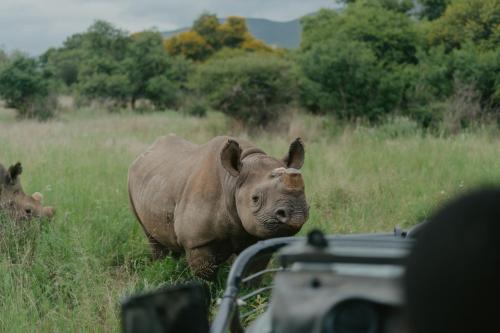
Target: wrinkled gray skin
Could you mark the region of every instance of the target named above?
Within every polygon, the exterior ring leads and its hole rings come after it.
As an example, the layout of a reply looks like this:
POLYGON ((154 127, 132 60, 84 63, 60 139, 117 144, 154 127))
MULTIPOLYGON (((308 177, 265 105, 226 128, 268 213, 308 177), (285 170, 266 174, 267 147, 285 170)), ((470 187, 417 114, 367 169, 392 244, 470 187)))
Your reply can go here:
POLYGON ((134 161, 129 170, 128 186, 132 207, 151 244, 154 258, 162 258, 169 252, 175 256, 186 253, 188 263, 195 274, 206 279, 212 279, 218 266, 234 253, 238 253, 258 240, 281 236, 295 235, 308 218, 308 207, 304 192, 304 185, 299 171, 304 161, 304 146, 299 138, 291 144, 288 154, 281 160, 268 156, 261 150, 246 142, 227 137, 217 137, 202 145, 194 144, 172 134, 156 140, 154 144, 134 161))
POLYGON ((11 166, 7 169, 0 163, 0 211, 11 219, 17 221, 26 220, 34 218, 52 218, 54 214, 54 209, 51 207, 43 207, 41 201, 42 201, 42 197, 40 193, 36 193, 30 196, 25 194, 21 185, 20 178, 22 171, 22 167, 20 163, 11 166))

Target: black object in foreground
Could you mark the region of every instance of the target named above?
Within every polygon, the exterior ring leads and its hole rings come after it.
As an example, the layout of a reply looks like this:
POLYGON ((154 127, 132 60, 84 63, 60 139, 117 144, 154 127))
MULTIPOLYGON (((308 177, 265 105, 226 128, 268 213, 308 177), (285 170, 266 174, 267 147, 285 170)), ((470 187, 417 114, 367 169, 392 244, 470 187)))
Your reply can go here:
POLYGON ((204 291, 201 285, 197 284, 190 284, 186 285, 170 287, 161 289, 150 293, 137 296, 133 296, 122 303, 122 318, 123 332, 128 333, 166 333, 175 332, 204 333, 208 332, 208 324, 207 305, 205 299, 204 291))

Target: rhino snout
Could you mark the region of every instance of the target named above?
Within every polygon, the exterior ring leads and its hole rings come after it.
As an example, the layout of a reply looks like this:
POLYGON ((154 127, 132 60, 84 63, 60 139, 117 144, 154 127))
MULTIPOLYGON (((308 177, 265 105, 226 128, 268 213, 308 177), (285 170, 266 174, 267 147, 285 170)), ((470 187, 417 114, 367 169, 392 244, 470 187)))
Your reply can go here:
POLYGON ((286 222, 290 221, 290 215, 291 215, 287 209, 285 208, 277 208, 274 213, 276 218, 281 222, 284 223, 288 223, 286 222))
POLYGON ((293 212, 291 209, 283 207, 279 208, 274 211, 275 218, 282 223, 285 224, 289 225, 290 227, 298 229, 299 228, 304 224, 307 219, 306 215, 301 213, 302 212, 293 212))
POLYGON ((43 210, 43 216, 47 217, 48 218, 52 218, 54 216, 55 212, 54 208, 50 207, 44 207, 43 210))

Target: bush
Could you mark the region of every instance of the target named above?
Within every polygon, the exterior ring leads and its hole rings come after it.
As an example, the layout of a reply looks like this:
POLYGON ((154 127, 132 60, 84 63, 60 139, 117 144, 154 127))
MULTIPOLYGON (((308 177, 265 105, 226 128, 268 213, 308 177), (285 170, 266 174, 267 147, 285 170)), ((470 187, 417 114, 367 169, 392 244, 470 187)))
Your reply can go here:
POLYGON ((363 118, 373 122, 379 121, 389 114, 406 107, 405 92, 411 86, 408 80, 412 79, 405 67, 416 65, 417 61, 417 48, 419 44, 418 30, 414 21, 404 13, 410 3, 405 1, 392 1, 359 0, 349 2, 344 11, 324 10, 315 15, 303 18, 304 29, 302 43, 298 59, 304 75, 300 83, 300 96, 301 104, 313 112, 330 113, 340 118, 351 120, 363 118))
POLYGON ((56 115, 56 111, 58 106, 57 96, 53 94, 49 94, 48 96, 43 97, 39 97, 35 99, 30 107, 29 112, 29 116, 27 117, 35 118, 41 121, 45 121, 52 118, 56 115))
POLYGON ((45 78, 37 60, 28 56, 18 55, 4 66, 0 72, 0 95, 6 102, 8 107, 16 108, 19 117, 24 118, 38 118, 45 119, 51 116, 50 105, 48 98, 48 82, 45 78))
POLYGON ((188 105, 187 105, 185 109, 184 110, 185 114, 190 115, 188 116, 200 117, 198 118, 206 117, 207 112, 207 108, 206 107, 203 103, 199 102, 194 102, 188 105))
POLYGON ((463 48, 466 43, 472 43, 482 50, 491 50, 498 49, 500 34, 500 8, 498 0, 482 0, 478 1, 464 0, 455 0, 450 2, 442 16, 432 22, 427 38, 431 45, 444 45, 448 51, 457 48, 463 48))
POLYGON ((374 52, 365 43, 338 38, 316 44, 300 55, 298 61, 303 70, 304 76, 300 82, 300 97, 302 105, 315 112, 324 113, 330 113, 342 119, 352 120, 358 118, 365 118, 371 121, 376 121, 397 107, 402 97, 405 79, 398 70, 397 65, 391 68, 380 65, 374 52))
POLYGON ((407 105, 407 113, 425 127, 442 120, 446 123, 450 123, 450 117, 449 105, 454 105, 458 107, 466 101, 460 101, 467 96, 467 106, 474 106, 475 111, 473 117, 468 113, 463 116, 469 120, 465 121, 451 121, 454 125, 448 127, 459 128, 458 123, 469 123, 496 113, 500 104, 500 80, 497 73, 500 69, 500 50, 485 51, 481 52, 475 45, 468 43, 462 48, 447 53, 443 45, 431 48, 426 52, 418 52, 419 65, 407 66, 407 75, 410 86, 406 91, 405 98, 407 105), (474 103, 471 102, 471 95, 474 95, 474 103))
POLYGON ((296 86, 296 72, 293 65, 290 61, 268 54, 250 53, 228 58, 218 57, 200 66, 194 78, 192 83, 196 90, 207 98, 210 106, 221 111, 231 117, 242 122, 251 127, 264 126, 276 119, 284 107, 292 101, 296 86))
POLYGON ((170 80, 165 76, 155 76, 157 77, 150 78, 146 85, 145 96, 147 98, 153 103, 156 109, 162 109, 172 107, 176 105, 177 99, 178 87, 170 80))

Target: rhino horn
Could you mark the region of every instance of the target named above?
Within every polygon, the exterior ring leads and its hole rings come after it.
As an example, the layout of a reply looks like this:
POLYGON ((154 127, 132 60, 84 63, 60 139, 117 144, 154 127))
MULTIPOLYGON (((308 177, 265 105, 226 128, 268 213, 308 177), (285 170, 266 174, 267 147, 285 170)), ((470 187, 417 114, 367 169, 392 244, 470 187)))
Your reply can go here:
POLYGON ((286 187, 290 189, 301 190, 305 189, 304 188, 304 184, 303 179, 299 170, 292 168, 288 168, 282 176, 282 180, 286 187))

